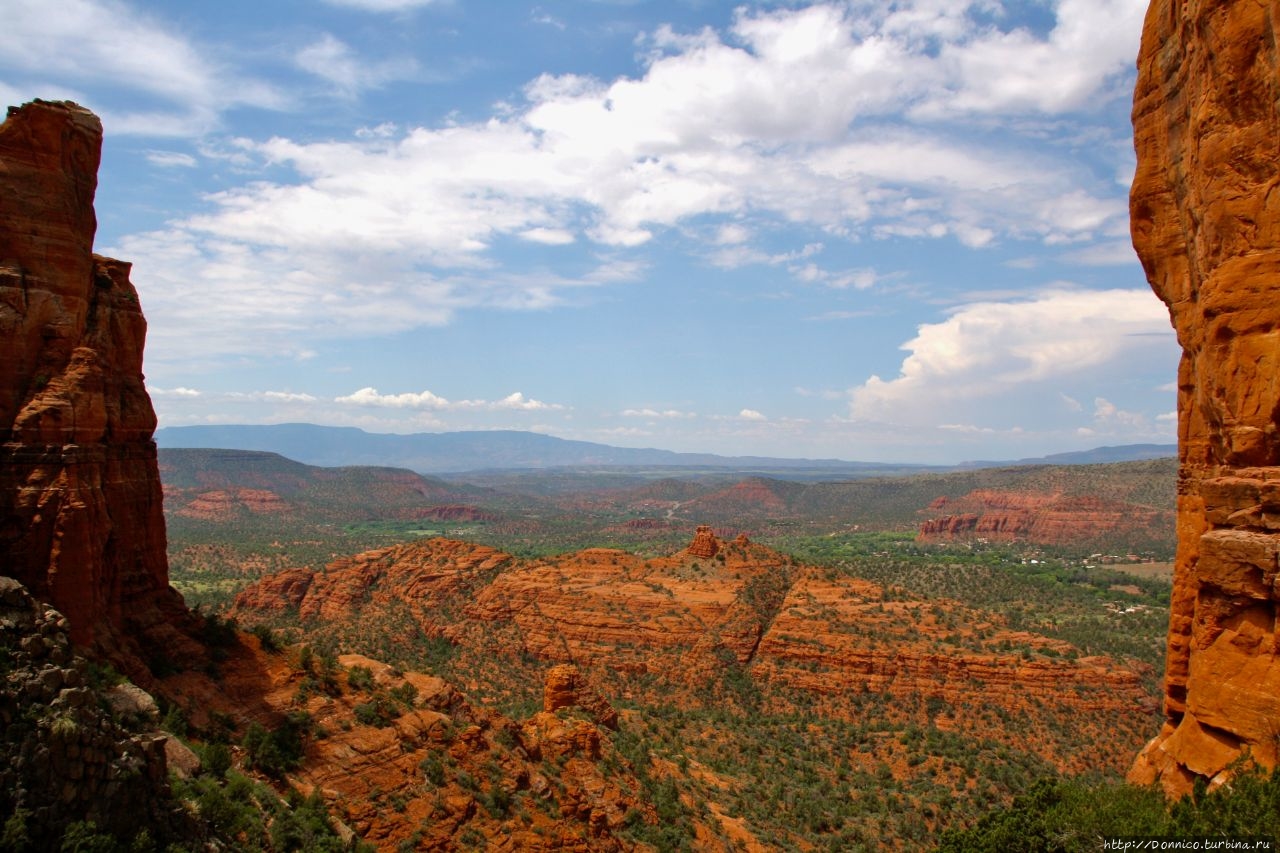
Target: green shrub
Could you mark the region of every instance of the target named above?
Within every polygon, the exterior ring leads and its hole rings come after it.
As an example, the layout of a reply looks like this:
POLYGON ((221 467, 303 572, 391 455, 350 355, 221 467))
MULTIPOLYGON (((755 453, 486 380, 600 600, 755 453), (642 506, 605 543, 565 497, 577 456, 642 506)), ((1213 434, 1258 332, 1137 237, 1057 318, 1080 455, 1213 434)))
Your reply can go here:
POLYGON ((366 667, 357 665, 350 668, 347 673, 347 678, 348 684, 352 689, 367 692, 372 691, 374 684, 373 676, 370 669, 366 667))

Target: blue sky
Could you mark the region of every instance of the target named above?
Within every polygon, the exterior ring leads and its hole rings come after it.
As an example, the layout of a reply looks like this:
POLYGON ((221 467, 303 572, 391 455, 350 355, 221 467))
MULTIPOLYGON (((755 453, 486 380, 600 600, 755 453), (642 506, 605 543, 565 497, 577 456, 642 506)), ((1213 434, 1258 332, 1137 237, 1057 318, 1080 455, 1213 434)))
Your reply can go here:
POLYGON ((107 135, 98 194, 98 250, 130 261, 150 326, 145 372, 162 425, 304 421, 394 432, 511 428, 621 445, 736 454, 932 462, 1019 457, 1110 444, 1174 440, 1175 340, 1129 246, 1126 194, 1133 167, 1129 98, 1145 0, 850 0, 846 2, 464 2, 460 0, 221 0, 0 0, 0 94, 11 105, 37 97, 74 99, 102 115, 107 135))

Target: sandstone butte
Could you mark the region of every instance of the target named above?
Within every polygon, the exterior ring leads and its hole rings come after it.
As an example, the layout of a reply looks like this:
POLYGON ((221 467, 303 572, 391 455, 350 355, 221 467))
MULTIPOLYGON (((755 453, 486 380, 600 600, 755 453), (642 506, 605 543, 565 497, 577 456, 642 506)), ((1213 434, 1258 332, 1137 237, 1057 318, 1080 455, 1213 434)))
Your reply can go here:
POLYGON ((1276 619, 1280 518, 1280 178, 1280 12, 1275 3, 1246 0, 1154 0, 1145 19, 1133 115, 1138 163, 1131 194, 1132 238, 1152 288, 1167 305, 1183 352, 1178 371, 1179 477, 1177 511, 1178 546, 1168 643, 1164 726, 1134 764, 1129 779, 1143 784, 1158 780, 1171 795, 1185 793, 1198 778, 1221 783, 1233 761, 1246 755, 1265 766, 1276 766, 1280 734, 1280 640, 1276 619))
POLYGON ((178 655, 200 653, 181 629, 191 621, 179 595, 169 587, 161 490, 153 433, 156 421, 141 371, 146 326, 126 263, 92 253, 96 222, 93 206, 103 131, 97 116, 72 103, 36 101, 10 111, 0 131, 0 571, 14 577, 69 618, 73 642, 107 655, 132 677, 146 681, 145 648, 152 643, 178 655))

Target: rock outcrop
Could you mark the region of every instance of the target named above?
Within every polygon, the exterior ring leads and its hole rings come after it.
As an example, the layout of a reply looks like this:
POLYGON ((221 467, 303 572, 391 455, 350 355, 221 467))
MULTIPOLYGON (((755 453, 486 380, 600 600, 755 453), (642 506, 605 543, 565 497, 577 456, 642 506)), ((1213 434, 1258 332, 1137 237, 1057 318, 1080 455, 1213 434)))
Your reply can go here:
POLYGON ((93 204, 103 131, 97 116, 74 104, 36 101, 10 111, 0 131, 0 574, 13 576, 68 616, 72 641, 107 653, 135 679, 148 677, 144 663, 147 638, 180 651, 183 639, 174 626, 187 618, 181 599, 168 585, 161 489, 152 434, 157 422, 140 372, 146 326, 126 263, 92 254, 96 222, 93 204))
POLYGON ((1168 306, 1183 352, 1178 374, 1179 456, 1178 551, 1168 644, 1164 727, 1137 760, 1129 778, 1143 783, 1158 780, 1172 794, 1187 792, 1197 779, 1220 780, 1230 763, 1245 754, 1267 766, 1276 765, 1280 696, 1280 635, 1277 631, 1277 559, 1280 554, 1280 306, 1280 16, 1274 4, 1231 0, 1155 0, 1146 14, 1133 118, 1138 161, 1131 197, 1132 237, 1152 288, 1168 306))
POLYGON ((1047 545, 1070 545, 1085 541, 1095 544, 1112 532, 1151 528, 1172 522, 1171 514, 1165 510, 1106 500, 1097 497, 984 490, 974 491, 956 500, 941 498, 931 502, 930 513, 943 513, 923 521, 919 528, 919 540, 929 542, 975 539, 995 541, 1016 541, 1047 545))
POLYGON ((690 556, 708 559, 713 557, 719 552, 719 542, 711 527, 706 525, 699 525, 696 530, 694 538, 688 547, 687 552, 690 556))
POLYGON ((103 690, 94 687, 87 663, 72 653, 65 616, 39 603, 14 579, 0 576, 0 657, 5 669, 0 685, 0 815, 4 815, 4 849, 59 849, 55 843, 71 825, 85 820, 112 837, 130 839, 145 828, 153 841, 198 841, 203 829, 172 795, 168 780, 166 753, 170 737, 154 729, 155 701, 133 685, 119 685, 103 690))
POLYGON ((618 725, 618 714, 608 701, 592 688, 577 667, 571 664, 562 664, 554 667, 548 672, 544 686, 543 712, 552 713, 562 708, 578 708, 590 714, 596 723, 615 730, 618 725))

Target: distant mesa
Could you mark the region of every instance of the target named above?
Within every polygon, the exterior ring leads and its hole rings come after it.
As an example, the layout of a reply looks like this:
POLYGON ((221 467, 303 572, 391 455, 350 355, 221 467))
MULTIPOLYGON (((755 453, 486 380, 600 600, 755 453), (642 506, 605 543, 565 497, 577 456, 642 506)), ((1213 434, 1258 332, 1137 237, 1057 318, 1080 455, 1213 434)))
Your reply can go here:
POLYGON ((996 542, 1021 542, 1043 545, 1068 545, 1096 539, 1118 531, 1130 534, 1137 530, 1150 530, 1153 536, 1172 525, 1172 514, 1170 510, 1108 500, 1093 496, 1055 493, 1012 492, 993 490, 975 490, 959 498, 940 497, 931 502, 927 511, 935 515, 920 524, 918 537, 921 542, 942 542, 981 539, 996 542))

